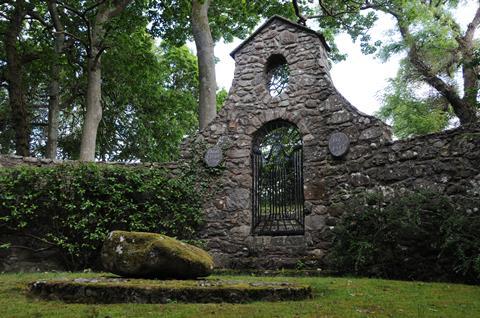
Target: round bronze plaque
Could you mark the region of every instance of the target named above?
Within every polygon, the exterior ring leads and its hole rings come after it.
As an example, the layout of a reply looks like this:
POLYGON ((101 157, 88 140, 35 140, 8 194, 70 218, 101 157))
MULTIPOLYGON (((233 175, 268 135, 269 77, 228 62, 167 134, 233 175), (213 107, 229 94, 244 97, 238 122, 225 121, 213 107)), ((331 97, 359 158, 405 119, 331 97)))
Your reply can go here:
POLYGON ((349 148, 350 144, 350 142, 349 138, 346 134, 339 132, 337 132, 330 135, 328 142, 328 147, 331 154, 335 157, 341 157, 346 154, 349 148))
POLYGON ((208 167, 216 167, 222 162, 223 158, 223 156, 221 148, 217 146, 213 146, 206 151, 204 158, 204 160, 208 167))

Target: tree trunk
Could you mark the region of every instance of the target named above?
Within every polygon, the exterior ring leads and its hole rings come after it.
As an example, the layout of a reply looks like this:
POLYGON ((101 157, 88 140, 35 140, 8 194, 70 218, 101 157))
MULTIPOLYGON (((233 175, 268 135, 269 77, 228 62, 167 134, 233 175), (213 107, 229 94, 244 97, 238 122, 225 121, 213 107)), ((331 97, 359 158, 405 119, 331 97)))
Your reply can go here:
POLYGON ((103 45, 107 32, 105 24, 111 19, 121 13, 132 0, 118 0, 112 2, 108 1, 101 5, 95 19, 90 36, 90 40, 88 54, 88 81, 86 97, 87 103, 87 111, 84 122, 80 151, 80 161, 94 161, 95 157, 96 143, 98 127, 102 117, 102 108, 101 101, 102 93, 101 86, 102 82, 101 63, 101 57, 102 53, 105 48, 103 45))
POLYGON ((466 104, 471 106, 470 115, 470 122, 478 122, 477 109, 477 97, 479 90, 479 67, 475 61, 475 49, 474 45, 475 33, 480 23, 480 4, 473 19, 468 26, 464 37, 457 40, 463 55, 462 67, 464 84, 464 95, 463 100, 466 104))
POLYGON ((95 156, 96 142, 98 127, 102 117, 102 113, 101 98, 102 94, 101 87, 101 57, 96 58, 99 51, 94 49, 92 52, 92 56, 88 58, 88 83, 86 96, 87 104, 87 110, 83 128, 80 152, 80 161, 95 161, 95 156))
POLYGON ((432 71, 431 67, 424 62, 418 53, 416 44, 411 36, 407 25, 397 18, 398 27, 402 36, 405 41, 410 43, 409 47, 408 58, 410 62, 423 77, 424 81, 434 88, 448 101, 457 117, 459 118, 461 125, 477 122, 476 103, 471 104, 465 99, 461 98, 455 88, 444 81, 432 71))
POLYGON ((208 20, 208 11, 211 0, 192 0, 192 28, 197 51, 200 87, 199 92, 199 126, 201 131, 213 120, 216 115, 216 80, 215 71, 214 44, 208 20))
POLYGON ((102 117, 102 110, 101 99, 102 95, 101 84, 102 79, 101 66, 102 43, 106 33, 104 25, 108 18, 104 10, 97 14, 92 30, 90 48, 88 55, 88 80, 86 96, 86 106, 87 110, 83 127, 80 151, 80 161, 94 161, 95 157, 96 143, 98 127, 102 117))
MULTIPOLYGON (((47 146, 46 157, 52 159, 56 159, 57 148, 58 144, 58 135, 60 103, 59 88, 59 78, 61 67, 56 61, 52 66, 50 87, 49 98, 48 121, 47 146)), ((61 57, 57 55, 54 59, 58 59, 61 57)))
POLYGON ((53 21, 55 30, 54 51, 55 51, 54 60, 51 71, 51 79, 49 93, 48 131, 47 134, 47 148, 46 157, 52 159, 56 158, 58 143, 59 114, 60 110, 60 73, 62 68, 61 63, 61 56, 63 52, 65 39, 64 28, 60 21, 55 1, 49 0, 48 3, 48 8, 53 21))
POLYGON ((6 30, 4 40, 6 56, 6 78, 8 85, 8 94, 13 126, 15 130, 15 136, 16 154, 22 156, 29 156, 30 133, 29 118, 29 113, 26 105, 25 94, 23 79, 23 68, 21 55, 18 51, 17 44, 17 39, 21 31, 22 24, 25 16, 24 2, 19 0, 16 4, 6 30))

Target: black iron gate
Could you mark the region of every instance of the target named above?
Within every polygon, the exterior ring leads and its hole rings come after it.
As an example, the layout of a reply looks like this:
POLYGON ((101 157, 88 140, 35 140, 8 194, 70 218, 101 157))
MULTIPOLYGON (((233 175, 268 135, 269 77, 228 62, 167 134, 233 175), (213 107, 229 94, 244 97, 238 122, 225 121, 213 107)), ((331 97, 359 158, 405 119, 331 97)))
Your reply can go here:
POLYGON ((252 154, 253 177, 252 210, 252 233, 262 235, 300 235, 304 233, 304 205, 303 182, 303 154, 301 145, 298 145, 292 149, 290 153, 285 153, 283 156, 274 158, 264 157, 261 151, 258 147, 254 147, 252 154))

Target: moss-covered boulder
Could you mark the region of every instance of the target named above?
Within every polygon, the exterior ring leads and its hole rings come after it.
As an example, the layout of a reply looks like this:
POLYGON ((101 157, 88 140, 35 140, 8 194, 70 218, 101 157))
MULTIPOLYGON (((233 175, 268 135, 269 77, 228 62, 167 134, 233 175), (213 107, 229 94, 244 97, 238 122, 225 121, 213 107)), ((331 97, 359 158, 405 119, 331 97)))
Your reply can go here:
POLYGON ((210 275, 213 268, 213 261, 210 255, 205 251, 197 247, 182 242, 164 235, 152 233, 118 231, 114 231, 109 234, 104 243, 101 254, 101 261, 106 271, 125 277, 190 279, 200 277, 204 277, 210 275))

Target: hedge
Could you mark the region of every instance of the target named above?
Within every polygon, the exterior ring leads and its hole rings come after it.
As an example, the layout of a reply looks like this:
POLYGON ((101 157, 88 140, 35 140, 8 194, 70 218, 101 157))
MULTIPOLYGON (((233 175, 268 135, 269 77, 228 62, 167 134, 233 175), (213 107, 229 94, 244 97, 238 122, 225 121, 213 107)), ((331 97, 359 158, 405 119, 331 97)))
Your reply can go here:
MULTIPOLYGON (((112 230, 124 230, 156 232, 187 240, 195 239, 197 231, 202 224, 201 197, 193 178, 186 176, 175 178, 169 178, 166 172, 160 169, 137 168, 89 164, 66 165, 50 167, 24 167, 0 170, 0 231, 25 235, 44 244, 58 248, 67 267, 71 269, 79 269, 95 265, 104 238, 112 230)), ((8 247, 8 242, 3 242, 3 247, 8 247)))
POLYGON ((480 283, 480 212, 479 200, 460 198, 456 199, 433 192, 422 191, 420 192, 398 192, 386 198, 382 193, 369 193, 356 196, 343 206, 345 212, 341 220, 334 229, 335 235, 332 254, 330 256, 330 266, 341 273, 385 278, 436 281, 449 281, 471 283, 480 283))

